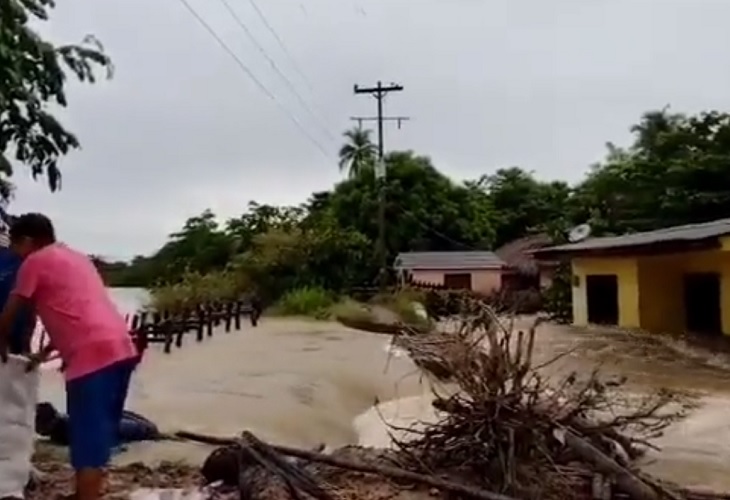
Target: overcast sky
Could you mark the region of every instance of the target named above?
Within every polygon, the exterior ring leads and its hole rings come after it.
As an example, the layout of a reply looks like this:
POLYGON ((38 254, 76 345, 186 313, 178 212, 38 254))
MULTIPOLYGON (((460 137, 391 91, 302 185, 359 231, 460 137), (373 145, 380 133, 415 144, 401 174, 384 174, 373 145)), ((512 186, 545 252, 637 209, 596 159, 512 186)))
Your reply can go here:
POLYGON ((19 189, 10 211, 44 211, 54 218, 61 239, 88 252, 121 258, 152 251, 188 217, 210 207, 224 218, 241 213, 250 199, 265 203, 294 204, 305 201, 312 191, 327 189, 340 178, 335 156, 350 115, 374 115, 374 99, 353 95, 353 83, 372 84, 379 79, 404 85, 405 91, 388 97, 386 112, 413 117, 400 131, 392 124, 386 134, 386 148, 412 149, 430 156, 438 168, 455 179, 475 178, 503 166, 519 165, 546 179, 580 180, 589 165, 604 156, 606 140, 625 145, 629 139, 628 127, 646 110, 670 104, 675 112, 730 108, 729 1, 718 0, 255 0, 307 79, 302 78, 254 10, 251 0, 227 0, 314 113, 308 112, 219 0, 188 0, 276 99, 278 105, 263 93, 178 0, 62 0, 44 29, 56 42, 76 42, 89 32, 98 36, 117 65, 115 79, 93 86, 72 85, 69 108, 62 113, 66 124, 79 136, 84 148, 63 159, 64 183, 62 192, 50 195, 44 183, 32 183, 21 170, 15 177, 19 189), (312 141, 291 121, 290 115, 308 131, 312 141))

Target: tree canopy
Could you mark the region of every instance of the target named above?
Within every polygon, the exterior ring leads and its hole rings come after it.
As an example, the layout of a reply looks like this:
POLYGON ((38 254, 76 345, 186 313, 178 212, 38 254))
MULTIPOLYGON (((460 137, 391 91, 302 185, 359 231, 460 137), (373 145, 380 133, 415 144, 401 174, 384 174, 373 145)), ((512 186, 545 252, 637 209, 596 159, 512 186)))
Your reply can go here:
POLYGON ((106 68, 108 76, 112 68, 110 59, 104 54, 100 44, 92 36, 87 36, 81 44, 57 46, 41 38, 30 26, 32 20, 46 21, 53 4, 53 0, 0 0, 0 176, 0 194, 7 198, 10 193, 10 185, 8 178, 14 173, 9 156, 29 167, 34 178, 45 174, 52 192, 60 187, 61 174, 58 164, 59 158, 80 145, 78 139, 59 122, 52 113, 52 106, 66 107, 66 76, 68 71, 82 82, 94 82, 96 78, 94 70, 98 67, 106 68))
MULTIPOLYGON (((179 282, 191 274, 232 273, 241 286, 255 286, 272 298, 293 286, 316 286, 336 290, 372 282, 377 272, 376 254, 378 190, 383 186, 386 203, 386 248, 389 261, 402 251, 493 249, 533 233, 547 233, 560 240, 570 226, 589 221, 595 234, 617 234, 730 217, 730 115, 719 110, 684 115, 666 109, 647 112, 630 128, 634 139, 624 147, 608 143, 604 160, 591 166, 584 179, 572 186, 562 180, 543 181, 521 166, 490 168, 480 178, 459 182, 448 178, 426 157, 410 151, 393 151, 385 157, 387 177, 382 184, 373 176, 377 151, 368 130, 354 129, 345 132, 338 165, 347 178, 327 191, 314 194, 299 206, 272 206, 251 201, 241 215, 222 222, 209 210, 189 218, 153 255, 135 257, 131 262, 107 262, 97 256, 93 259, 112 284, 145 286, 179 282)), ((78 140, 53 114, 54 107, 66 105, 67 75, 92 84, 99 68, 111 75, 112 64, 95 38, 87 37, 79 45, 56 45, 42 38, 30 27, 32 22, 47 21, 53 0, 0 0, 0 198, 10 196, 13 161, 28 167, 33 177, 45 175, 52 191, 60 187, 59 159, 80 144, 78 140)))
MULTIPOLYGON (((584 179, 573 186, 563 181, 540 181, 530 171, 517 166, 501 168, 473 180, 458 183, 441 173, 427 157, 408 151, 393 151, 386 156, 387 177, 385 182, 388 260, 403 251, 491 250, 529 234, 547 233, 560 239, 571 226, 590 221, 595 234, 615 234, 730 217, 730 115, 717 112, 683 115, 663 110, 644 114, 632 129, 633 141, 623 149, 609 143, 604 161, 590 167, 584 179)), ((241 286, 263 287, 265 295, 272 299, 292 287, 318 286, 335 291, 373 283, 378 272, 374 246, 377 236, 378 181, 367 166, 374 151, 367 134, 354 136, 352 130, 342 151, 340 167, 347 166, 347 178, 328 191, 313 193, 308 201, 298 206, 278 207, 250 202, 245 213, 222 223, 209 210, 191 218, 152 256, 140 257, 121 271, 118 266, 108 273, 117 283, 145 285, 158 281, 175 282, 187 272, 204 273, 215 271, 235 273, 241 286), (365 158, 358 168, 351 167, 355 158, 365 158)))

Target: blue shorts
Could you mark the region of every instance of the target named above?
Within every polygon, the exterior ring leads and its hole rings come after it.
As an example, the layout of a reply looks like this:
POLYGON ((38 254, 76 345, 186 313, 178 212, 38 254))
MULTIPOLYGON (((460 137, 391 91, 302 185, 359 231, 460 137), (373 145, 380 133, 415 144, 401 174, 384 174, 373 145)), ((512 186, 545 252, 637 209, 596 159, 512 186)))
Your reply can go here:
POLYGON ((112 449, 118 445, 118 433, 128 391, 131 375, 136 365, 135 359, 119 362, 84 376, 68 381, 66 385, 67 397, 67 410, 69 418, 69 433, 71 464, 77 470, 90 468, 95 469, 102 468, 108 464, 112 449))

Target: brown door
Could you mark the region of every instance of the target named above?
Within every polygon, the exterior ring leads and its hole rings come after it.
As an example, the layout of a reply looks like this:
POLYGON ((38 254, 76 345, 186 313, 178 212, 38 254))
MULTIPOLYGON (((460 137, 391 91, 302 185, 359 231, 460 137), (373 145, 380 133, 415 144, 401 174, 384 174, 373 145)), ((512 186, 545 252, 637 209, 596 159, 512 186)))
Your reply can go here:
POLYGON ((686 328, 691 333, 718 335, 722 333, 722 326, 720 298, 720 275, 716 273, 693 273, 684 275, 684 293, 686 328))
POLYGON ((617 325, 619 318, 618 289, 618 279, 616 275, 587 275, 586 280, 587 308, 588 322, 592 324, 611 325, 617 325))
POLYGON ((444 275, 444 284, 446 288, 451 289, 463 289, 472 290, 472 277, 471 273, 448 273, 444 275))

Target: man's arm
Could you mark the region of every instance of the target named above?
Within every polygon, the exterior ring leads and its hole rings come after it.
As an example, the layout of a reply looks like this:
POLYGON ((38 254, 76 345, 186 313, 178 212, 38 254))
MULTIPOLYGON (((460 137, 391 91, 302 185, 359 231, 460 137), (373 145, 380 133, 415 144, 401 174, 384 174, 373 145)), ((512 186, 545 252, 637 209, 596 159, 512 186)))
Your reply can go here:
POLYGON ((23 335, 23 347, 22 351, 25 353, 30 353, 32 350, 32 339, 36 329, 37 323, 37 316, 35 312, 31 307, 29 303, 26 306, 25 317, 27 322, 25 331, 23 335))

